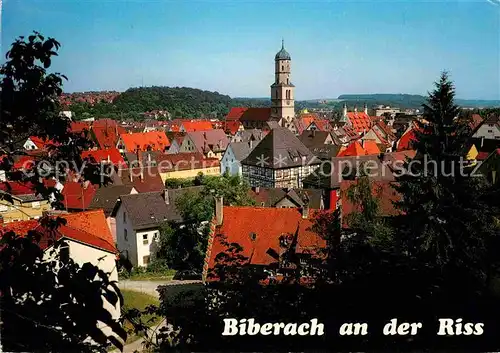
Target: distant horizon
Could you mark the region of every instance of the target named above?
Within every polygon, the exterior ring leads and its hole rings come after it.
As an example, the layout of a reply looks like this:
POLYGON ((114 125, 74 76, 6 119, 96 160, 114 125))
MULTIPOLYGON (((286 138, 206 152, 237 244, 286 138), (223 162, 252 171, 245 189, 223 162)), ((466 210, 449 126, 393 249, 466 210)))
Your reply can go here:
POLYGON ((58 57, 54 58, 51 71, 64 73, 70 79, 63 84, 66 91, 114 90, 123 91, 130 87, 157 85, 195 87, 205 90, 222 92, 232 97, 261 97, 270 95, 270 86, 274 81, 274 56, 280 50, 282 37, 286 49, 291 55, 291 80, 296 86, 295 97, 301 100, 335 97, 346 92, 419 92, 426 95, 443 70, 449 71, 457 91, 457 97, 478 97, 482 100, 500 100, 500 6, 488 0, 374 0, 367 2, 336 0, 251 1, 247 0, 124 1, 4 0, 2 6, 2 38, 4 55, 16 37, 29 35, 35 30, 47 37, 53 37, 61 43, 58 57))
MULTIPOLYGON (((155 86, 146 86, 142 87, 141 86, 137 87, 130 87, 122 91, 114 89, 102 90, 97 90, 93 89, 84 91, 75 91, 71 92, 65 91, 62 93, 67 94, 81 93, 100 92, 115 92, 122 93, 129 89, 136 88, 144 88, 153 87, 155 86)), ((428 94, 404 93, 388 93, 384 92, 368 93, 342 93, 338 96, 345 95, 416 95, 426 97, 428 94)), ((271 100, 270 96, 264 97, 266 96, 232 96, 223 92, 215 90, 210 92, 217 92, 222 95, 226 95, 233 99, 260 99, 271 100)), ((455 97, 455 100, 475 101, 496 102, 500 102, 500 98, 498 99, 469 98, 455 97)), ((311 98, 305 99, 295 98, 295 101, 304 101, 327 100, 339 100, 339 98, 311 98)), ((200 88, 195 87, 179 86, 162 86, 158 85, 157 87, 183 87, 203 90, 200 88)))

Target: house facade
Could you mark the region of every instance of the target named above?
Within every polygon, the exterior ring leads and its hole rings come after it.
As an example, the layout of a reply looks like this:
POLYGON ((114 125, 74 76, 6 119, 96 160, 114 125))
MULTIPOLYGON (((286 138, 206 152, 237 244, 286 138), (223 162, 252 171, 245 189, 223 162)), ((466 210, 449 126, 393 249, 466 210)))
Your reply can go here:
POLYGON ((230 143, 223 156, 221 160, 221 166, 220 170, 221 174, 227 173, 232 176, 238 175, 241 176, 244 174, 242 172, 243 168, 241 162, 247 157, 260 141, 252 140, 247 141, 249 142, 234 142, 230 143))
POLYGON ((27 183, 13 182, 7 182, 7 181, 0 184, 0 216, 4 223, 19 221, 33 220, 41 218, 44 212, 51 210, 51 205, 49 200, 39 195, 34 191, 33 186, 27 183))
POLYGON ((256 187, 285 188, 283 187, 296 188, 301 188, 303 179, 312 173, 321 162, 288 128, 277 128, 270 131, 264 138, 242 162, 242 170, 243 178, 248 181, 251 186, 256 187))

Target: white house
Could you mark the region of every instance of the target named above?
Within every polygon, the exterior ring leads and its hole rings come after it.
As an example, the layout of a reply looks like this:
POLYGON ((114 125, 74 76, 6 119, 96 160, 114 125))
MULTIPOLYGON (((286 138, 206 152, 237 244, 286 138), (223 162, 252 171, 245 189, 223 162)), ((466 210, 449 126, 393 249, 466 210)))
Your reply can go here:
POLYGON ((242 168, 241 161, 245 159, 251 152, 260 141, 258 140, 250 140, 247 142, 231 142, 222 157, 221 162, 221 174, 230 173, 228 174, 232 176, 237 175, 242 176, 242 168))
POLYGON ((182 222, 182 217, 177 209, 176 204, 176 199, 186 192, 199 192, 203 187, 190 187, 179 189, 166 189, 163 193, 159 192, 150 192, 126 195, 121 195, 111 214, 116 220, 116 241, 119 252, 129 259, 133 266, 147 266, 154 257, 159 245, 158 243, 161 225, 167 221, 182 222))
POLYGON ((474 134, 472 138, 480 138, 496 140, 500 140, 500 118, 493 114, 486 118, 482 123, 477 129, 474 134))
MULTIPOLYGON (((55 250, 54 246, 49 246, 44 249, 44 260, 50 260, 59 252, 61 262, 71 259, 77 264, 81 266, 86 263, 90 263, 107 273, 111 281, 118 281, 118 274, 116 266, 116 257, 118 252, 111 239, 111 234, 106 222, 104 214, 102 210, 97 211, 91 211, 67 214, 63 212, 57 213, 57 216, 66 219, 66 224, 60 226, 54 231, 46 228, 36 220, 21 221, 5 224, 0 226, 0 236, 6 232, 11 230, 22 236, 27 234, 29 230, 35 229, 41 234, 42 240, 46 237, 53 239, 54 235, 56 240, 61 246, 55 250)), ((119 320, 121 313, 120 302, 113 305, 103 298, 103 304, 105 309, 111 313, 113 320, 119 320)), ((108 336, 112 335, 116 336, 109 326, 102 325, 98 327, 108 336)), ((47 242, 41 241, 42 248, 47 242)))

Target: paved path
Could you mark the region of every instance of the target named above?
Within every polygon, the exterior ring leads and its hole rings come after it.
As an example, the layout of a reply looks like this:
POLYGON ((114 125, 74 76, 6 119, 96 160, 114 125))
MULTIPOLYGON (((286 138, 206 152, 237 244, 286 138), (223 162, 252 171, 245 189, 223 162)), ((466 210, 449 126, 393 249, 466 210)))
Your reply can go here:
POLYGON ((171 286, 187 284, 196 283, 202 283, 198 280, 185 280, 155 281, 144 281, 124 280, 120 280, 118 284, 120 289, 125 289, 149 294, 159 298, 159 294, 157 291, 157 287, 161 285, 162 286, 171 286))

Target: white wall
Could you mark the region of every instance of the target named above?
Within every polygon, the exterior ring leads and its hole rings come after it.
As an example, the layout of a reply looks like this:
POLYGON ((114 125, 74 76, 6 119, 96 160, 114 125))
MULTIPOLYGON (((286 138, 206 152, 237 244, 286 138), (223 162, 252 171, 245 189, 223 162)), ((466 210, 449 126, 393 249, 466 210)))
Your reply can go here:
POLYGON ((24 142, 23 148, 27 150, 31 150, 38 149, 38 147, 32 142, 30 138, 29 137, 25 143, 24 142))
POLYGON ((115 218, 116 226, 116 241, 118 249, 124 256, 128 256, 128 258, 134 266, 138 266, 137 249, 137 244, 135 231, 132 226, 128 214, 125 223, 123 217, 124 209, 123 205, 120 205, 115 218), (124 238, 125 230, 127 230, 127 239, 124 238))
POLYGON ((478 129, 474 135, 472 136, 475 138, 479 138, 483 137, 486 139, 500 139, 500 129, 497 124, 491 124, 483 123, 478 129))
POLYGON ((227 168, 229 170, 229 174, 233 176, 236 175, 242 175, 242 167, 240 161, 238 161, 235 157, 231 147, 230 145, 225 152, 221 160, 221 168, 220 172, 222 176, 225 173, 227 168))
POLYGON ((68 240, 69 249, 69 253, 70 257, 73 261, 81 266, 85 263, 89 262, 98 267, 105 272, 109 274, 109 279, 112 281, 118 281, 118 274, 116 266, 116 255, 112 253, 106 251, 91 247, 91 246, 74 241, 68 240))
POLYGON ((159 237, 159 228, 154 228, 145 230, 137 231, 136 241, 137 251, 137 266, 147 266, 147 264, 143 261, 145 256, 151 256, 149 261, 153 260, 157 247, 158 249, 158 244, 157 240, 159 237), (144 244, 145 237, 147 240, 147 244, 144 244))

